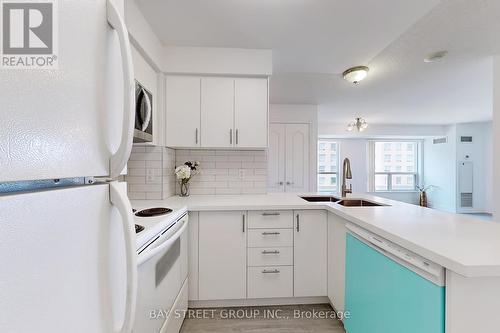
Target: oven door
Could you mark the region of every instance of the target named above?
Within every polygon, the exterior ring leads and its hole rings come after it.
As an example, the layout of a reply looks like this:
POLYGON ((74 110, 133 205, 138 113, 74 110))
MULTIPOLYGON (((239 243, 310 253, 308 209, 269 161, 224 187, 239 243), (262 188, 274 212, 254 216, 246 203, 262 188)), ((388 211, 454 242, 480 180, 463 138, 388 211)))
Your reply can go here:
POLYGON ((141 83, 136 82, 136 98, 135 119, 134 138, 134 142, 153 142, 153 97, 151 93, 140 84, 141 83))
POLYGON ((154 241, 138 255, 138 291, 136 319, 133 332, 140 333, 158 333, 166 320, 177 296, 182 286, 181 260, 182 236, 186 231, 188 221, 186 216, 181 219, 170 229, 154 241))

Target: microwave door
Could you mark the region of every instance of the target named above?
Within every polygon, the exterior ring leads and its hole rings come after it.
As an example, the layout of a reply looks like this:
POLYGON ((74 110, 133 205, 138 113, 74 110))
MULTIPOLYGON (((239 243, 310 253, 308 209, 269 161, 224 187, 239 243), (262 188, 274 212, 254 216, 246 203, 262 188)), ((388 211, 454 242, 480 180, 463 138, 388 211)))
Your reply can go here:
POLYGON ((136 94, 135 117, 134 142, 153 142, 153 97, 151 93, 139 83, 136 81, 136 94))

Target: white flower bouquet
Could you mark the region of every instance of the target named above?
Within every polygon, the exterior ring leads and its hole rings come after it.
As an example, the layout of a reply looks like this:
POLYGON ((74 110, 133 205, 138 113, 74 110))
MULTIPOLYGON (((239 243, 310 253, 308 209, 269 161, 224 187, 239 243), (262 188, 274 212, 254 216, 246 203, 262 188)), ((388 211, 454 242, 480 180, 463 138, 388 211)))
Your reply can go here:
POLYGON ((180 182, 181 196, 189 196, 189 182, 193 176, 199 172, 199 162, 195 161, 187 161, 183 164, 175 169, 175 174, 179 182, 180 182))

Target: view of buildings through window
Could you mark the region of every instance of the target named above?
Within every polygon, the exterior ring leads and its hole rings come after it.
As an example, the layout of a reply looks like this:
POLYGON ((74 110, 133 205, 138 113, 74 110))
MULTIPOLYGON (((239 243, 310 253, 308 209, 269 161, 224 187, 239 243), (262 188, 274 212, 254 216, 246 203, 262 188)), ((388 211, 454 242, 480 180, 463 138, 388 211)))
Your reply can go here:
POLYGON ((318 192, 338 192, 338 157, 338 143, 334 141, 326 139, 320 139, 318 142, 318 192))
POLYGON ((410 191, 415 190, 418 180, 418 142, 388 142, 382 141, 374 143, 374 164, 375 168, 374 183, 375 191, 410 191))

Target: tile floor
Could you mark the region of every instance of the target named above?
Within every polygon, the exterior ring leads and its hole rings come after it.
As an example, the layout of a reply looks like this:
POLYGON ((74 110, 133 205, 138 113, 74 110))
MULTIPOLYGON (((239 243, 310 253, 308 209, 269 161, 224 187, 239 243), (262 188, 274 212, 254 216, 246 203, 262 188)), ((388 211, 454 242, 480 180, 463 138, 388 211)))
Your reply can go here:
POLYGON ((181 333, 199 333, 203 332, 220 333, 232 332, 272 333, 276 332, 291 333, 345 333, 342 323, 336 319, 330 318, 333 313, 333 309, 327 304, 319 305, 303 305, 260 307, 226 308, 214 309, 193 309, 184 322, 181 333), (314 313, 316 310, 317 318, 310 318, 314 313), (319 314, 324 314, 323 318, 319 317, 319 314))

